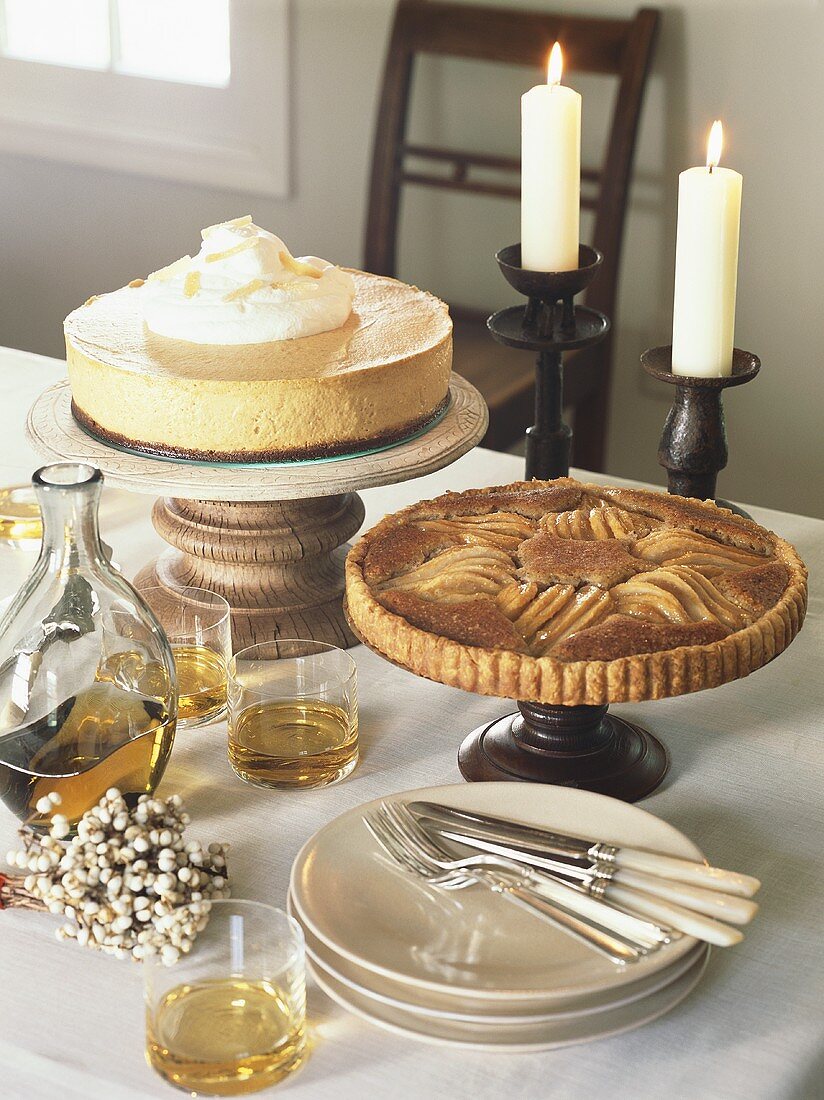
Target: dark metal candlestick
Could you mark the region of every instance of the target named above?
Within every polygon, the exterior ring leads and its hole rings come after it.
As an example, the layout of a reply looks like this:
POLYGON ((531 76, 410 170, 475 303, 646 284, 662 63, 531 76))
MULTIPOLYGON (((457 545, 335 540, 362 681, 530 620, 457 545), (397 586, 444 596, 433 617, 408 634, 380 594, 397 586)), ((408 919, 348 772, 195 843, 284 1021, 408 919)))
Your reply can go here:
MULTIPOLYGON (((760 368, 759 357, 739 349, 734 349, 731 375, 724 377, 700 377, 675 374, 671 371, 672 346, 651 348, 642 355, 641 362, 645 371, 654 378, 675 385, 675 398, 665 423, 658 450, 659 463, 667 470, 669 494, 715 500, 717 473, 727 465, 728 452, 722 392, 725 388, 746 384, 756 376, 760 368)), ((743 515, 744 511, 720 499, 719 504, 743 515)))
MULTIPOLYGON (((458 758, 460 771, 467 781, 518 780, 570 786, 602 793, 634 802, 656 789, 668 769, 668 756, 661 742, 642 728, 608 713, 607 706, 562 706, 520 701, 516 712, 475 730, 464 739, 458 758)), ((527 305, 501 310, 486 322, 494 338, 505 345, 538 352, 535 391, 535 423, 526 433, 526 478, 549 479, 568 475, 572 431, 563 419, 563 353, 601 341, 609 329, 609 320, 599 312, 574 304, 573 297, 591 283, 603 259, 598 250, 582 245, 579 249, 579 269, 567 272, 535 272, 521 268, 520 245, 510 245, 495 256, 501 270, 511 285, 528 299, 527 305)))
POLYGON ((527 305, 506 308, 492 315, 486 322, 491 333, 499 343, 537 353, 535 389, 535 424, 526 431, 526 478, 548 479, 568 475, 572 431, 563 418, 563 352, 589 346, 604 338, 611 324, 606 316, 592 309, 574 304, 574 297, 592 282, 603 260, 602 254, 596 249, 583 245, 579 246, 579 268, 570 271, 543 272, 524 269, 521 265, 521 245, 513 244, 496 253, 496 259, 507 282, 528 299, 527 305))

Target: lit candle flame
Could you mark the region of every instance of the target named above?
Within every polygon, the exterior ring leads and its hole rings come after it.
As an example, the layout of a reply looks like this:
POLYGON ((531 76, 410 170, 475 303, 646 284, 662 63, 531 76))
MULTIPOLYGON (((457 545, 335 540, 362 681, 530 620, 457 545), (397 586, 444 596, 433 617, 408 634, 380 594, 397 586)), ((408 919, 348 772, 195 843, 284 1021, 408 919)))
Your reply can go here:
POLYGON ((563 57, 560 43, 556 41, 551 50, 548 61, 547 74, 547 83, 552 87, 559 85, 561 80, 563 65, 563 57))
POLYGON ((720 120, 715 120, 712 125, 708 139, 707 152, 707 168, 711 173, 713 168, 718 166, 721 155, 723 140, 723 128, 720 120))

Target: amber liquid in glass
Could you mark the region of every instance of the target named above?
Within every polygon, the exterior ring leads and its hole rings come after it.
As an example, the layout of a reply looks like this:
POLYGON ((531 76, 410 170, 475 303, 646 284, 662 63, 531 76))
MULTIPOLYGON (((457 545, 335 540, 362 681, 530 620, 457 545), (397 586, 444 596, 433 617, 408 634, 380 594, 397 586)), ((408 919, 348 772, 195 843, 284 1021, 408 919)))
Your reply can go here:
POLYGON ((41 512, 33 491, 30 485, 22 485, 0 488, 0 539, 16 546, 36 545, 42 538, 42 525, 41 512))
POLYGON ((194 1093, 230 1096, 253 1092, 278 1082, 301 1065, 305 1049, 303 1005, 290 1004, 290 995, 267 981, 252 981, 241 978, 228 978, 177 986, 167 993, 157 1006, 147 1012, 147 1058, 151 1066, 170 1083, 194 1093))
POLYGON ((354 769, 358 758, 358 723, 340 706, 309 699, 295 699, 253 705, 244 710, 229 723, 229 758, 231 766, 243 778, 258 785, 276 787, 313 787, 326 785, 346 776, 354 769))
POLYGON ((39 798, 53 791, 62 796, 59 812, 67 817, 72 825, 112 787, 117 787, 133 803, 141 793, 152 793, 162 773, 173 744, 175 724, 159 701, 104 681, 97 683, 65 700, 46 716, 0 739, 0 798, 12 812, 36 828, 47 828, 50 822, 34 809, 39 798))
POLYGON ((178 695, 178 717, 180 721, 204 723, 214 720, 223 713, 226 705, 227 687, 227 672, 225 663, 221 655, 205 646, 193 644, 172 644, 172 651, 176 667, 178 695))

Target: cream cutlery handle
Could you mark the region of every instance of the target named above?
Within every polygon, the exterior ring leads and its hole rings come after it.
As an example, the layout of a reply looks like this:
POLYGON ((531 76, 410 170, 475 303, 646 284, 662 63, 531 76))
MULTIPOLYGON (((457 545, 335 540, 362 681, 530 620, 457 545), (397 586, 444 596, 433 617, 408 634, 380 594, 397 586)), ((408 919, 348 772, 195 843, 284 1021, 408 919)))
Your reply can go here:
POLYGON ((628 909, 669 925, 689 935, 718 946, 730 946, 740 942, 744 935, 737 929, 640 891, 613 883, 609 883, 606 888, 604 897, 628 909))
POLYGON ((693 911, 741 925, 749 923, 758 911, 758 904, 748 899, 722 893, 715 890, 708 890, 667 879, 659 878, 619 867, 614 873, 610 881, 643 891, 649 894, 684 906, 693 911))
POLYGON ((642 918, 618 910, 598 899, 573 888, 539 872, 531 872, 527 879, 527 884, 534 893, 596 922, 600 925, 633 941, 640 946, 650 948, 668 941, 668 935, 656 925, 642 918))
POLYGON ((502 897, 566 932, 616 963, 622 964, 636 961, 641 957, 641 953, 612 936, 607 932, 593 927, 566 910, 562 907, 545 900, 532 891, 519 885, 499 881, 494 884, 485 874, 482 881, 502 897))
POLYGON ((618 851, 615 862, 617 866, 628 869, 722 891, 739 897, 752 897, 760 887, 761 883, 758 879, 742 874, 708 866, 701 863, 634 849, 621 847, 618 851))

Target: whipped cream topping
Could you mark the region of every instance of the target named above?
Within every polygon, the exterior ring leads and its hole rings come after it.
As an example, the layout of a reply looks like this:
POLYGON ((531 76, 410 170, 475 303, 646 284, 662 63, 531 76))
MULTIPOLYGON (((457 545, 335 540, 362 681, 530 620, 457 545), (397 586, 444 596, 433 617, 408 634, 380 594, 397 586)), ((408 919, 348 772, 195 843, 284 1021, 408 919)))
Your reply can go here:
POLYGON ((299 338, 339 328, 350 316, 355 288, 352 276, 317 256, 294 258, 280 238, 256 226, 249 215, 202 230, 203 244, 196 257, 187 256, 149 276, 142 288, 144 324, 155 334, 200 344, 242 345, 299 338))

